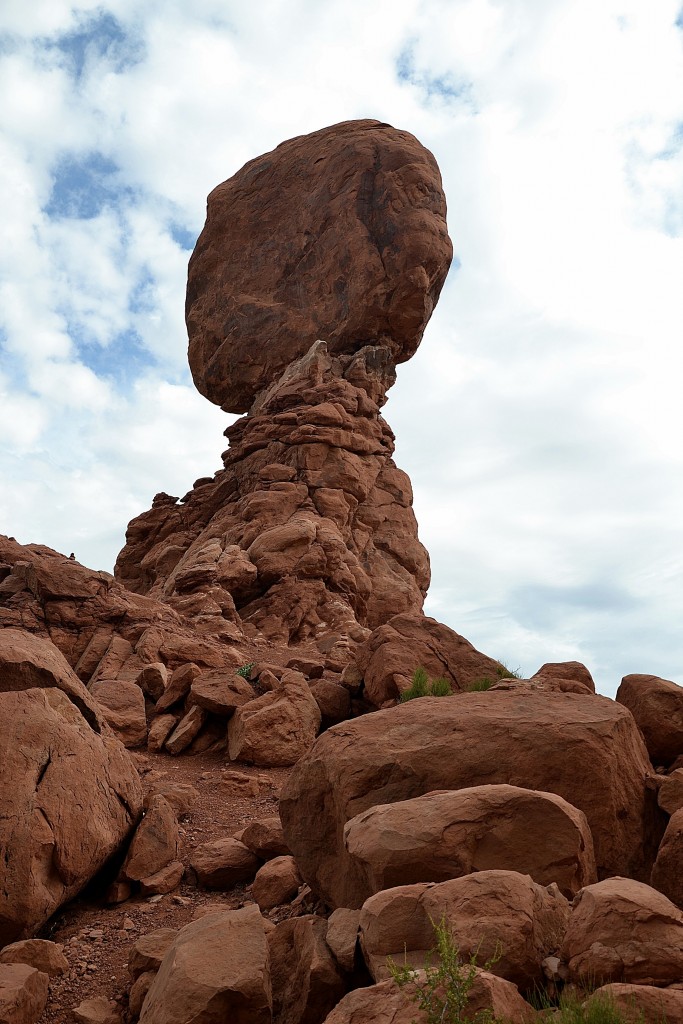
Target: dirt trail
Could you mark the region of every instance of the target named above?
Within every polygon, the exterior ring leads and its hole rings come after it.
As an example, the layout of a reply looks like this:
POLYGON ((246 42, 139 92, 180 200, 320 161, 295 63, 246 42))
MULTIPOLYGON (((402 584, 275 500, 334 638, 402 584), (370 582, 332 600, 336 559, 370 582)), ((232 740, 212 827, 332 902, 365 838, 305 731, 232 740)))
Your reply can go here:
MULTIPOLYGON (((130 984, 127 961, 131 945, 141 935, 162 927, 180 928, 209 907, 238 908, 250 899, 248 888, 242 885, 227 892, 201 890, 186 880, 171 894, 149 897, 136 896, 118 905, 108 906, 100 893, 89 891, 61 910, 40 935, 62 944, 70 967, 66 975, 51 980, 48 1004, 37 1024, 65 1024, 72 1021, 71 1010, 84 999, 100 994, 116 1000, 123 1010, 127 1005, 127 991, 130 984)), ((225 753, 208 753, 177 757, 137 752, 133 755, 146 788, 159 781, 188 782, 199 791, 200 800, 180 824, 182 846, 181 858, 187 867, 193 849, 199 844, 235 833, 252 821, 277 815, 280 790, 291 770, 258 768, 229 762, 225 753), (236 795, 225 780, 225 773, 236 770, 259 780, 258 796, 236 795)), ((297 911, 277 908, 267 916, 276 921, 297 911)))

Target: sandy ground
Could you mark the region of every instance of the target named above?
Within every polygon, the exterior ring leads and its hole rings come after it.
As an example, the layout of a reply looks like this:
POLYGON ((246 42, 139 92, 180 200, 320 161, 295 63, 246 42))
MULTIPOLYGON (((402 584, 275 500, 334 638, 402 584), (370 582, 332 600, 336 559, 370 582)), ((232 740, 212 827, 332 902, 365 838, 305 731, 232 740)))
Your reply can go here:
MULTIPOLYGON (((102 896, 103 885, 92 887, 77 900, 61 910, 39 936, 62 944, 70 968, 66 975, 51 980, 49 1002, 38 1024, 65 1024, 73 1021, 71 1010, 86 998, 102 995, 117 1002, 125 1021, 130 978, 126 967, 131 945, 139 936, 162 927, 180 928, 210 907, 238 908, 251 901, 248 887, 238 886, 227 892, 201 890, 186 879, 172 894, 149 897, 134 897, 118 905, 108 906, 102 896)), ((135 752, 134 757, 146 787, 157 781, 189 782, 200 792, 199 802, 180 823, 182 847, 181 858, 187 867, 192 850, 198 845, 213 839, 232 835, 252 821, 277 815, 280 790, 290 770, 256 768, 228 762, 225 753, 173 757, 135 752), (235 796, 224 781, 226 771, 236 771, 258 778, 260 791, 257 797, 235 796)), ((277 908, 267 915, 274 921, 316 909, 309 897, 294 907, 277 908)))

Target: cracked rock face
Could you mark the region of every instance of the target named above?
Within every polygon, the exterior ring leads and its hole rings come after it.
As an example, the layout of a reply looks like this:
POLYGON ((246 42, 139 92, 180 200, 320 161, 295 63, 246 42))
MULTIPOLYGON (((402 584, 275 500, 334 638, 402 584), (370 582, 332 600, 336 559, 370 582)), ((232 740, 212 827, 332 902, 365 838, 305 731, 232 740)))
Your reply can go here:
POLYGON ((326 340, 331 355, 351 354, 368 345, 387 346, 395 364, 413 356, 441 291, 453 254, 446 226, 446 206, 439 170, 433 155, 408 133, 373 120, 347 121, 282 143, 276 149, 253 160, 209 195, 206 222, 190 261, 186 309, 191 369, 198 391, 229 412, 246 412, 259 391, 274 381, 318 339, 326 340))
POLYGON ((0 735, 0 763, 3 783, 0 794, 0 946, 33 934, 62 904, 73 898, 124 842, 142 810, 142 794, 138 775, 124 748, 101 719, 91 697, 52 643, 15 629, 0 629, 0 715, 4 726, 0 735))

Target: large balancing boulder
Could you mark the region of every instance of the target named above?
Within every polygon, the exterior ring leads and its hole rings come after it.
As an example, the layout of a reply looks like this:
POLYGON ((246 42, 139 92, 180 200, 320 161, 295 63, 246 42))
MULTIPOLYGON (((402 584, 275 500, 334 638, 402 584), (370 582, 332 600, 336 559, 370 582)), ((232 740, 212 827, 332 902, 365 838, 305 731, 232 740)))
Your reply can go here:
POLYGON ((12 630, 0 631, 0 714, 3 724, 0 741, 0 946, 30 936, 64 903, 73 898, 123 844, 139 818, 142 808, 142 792, 138 774, 127 752, 101 718, 88 692, 50 641, 12 630), (19 634, 6 639, 5 633, 19 634))
POLYGON ((610 699, 592 695, 500 691, 420 699, 336 726, 320 736, 309 753, 298 762, 283 790, 280 807, 285 836, 306 882, 332 906, 359 907, 365 896, 367 882, 344 846, 344 827, 350 819, 373 806, 413 798, 432 791, 499 783, 556 793, 585 814, 593 836, 598 877, 617 874, 648 878, 663 827, 654 794, 645 788, 651 769, 642 738, 630 713, 610 699))
POLYGON ((209 194, 206 223, 190 261, 186 308, 191 371, 198 390, 227 411, 247 412, 256 394, 279 378, 288 365, 305 354, 318 338, 327 342, 330 354, 351 354, 370 344, 387 346, 395 363, 412 357, 440 294, 453 254, 446 226, 446 207, 439 170, 433 155, 408 133, 370 119, 341 123, 282 143, 276 149, 253 160, 209 194))

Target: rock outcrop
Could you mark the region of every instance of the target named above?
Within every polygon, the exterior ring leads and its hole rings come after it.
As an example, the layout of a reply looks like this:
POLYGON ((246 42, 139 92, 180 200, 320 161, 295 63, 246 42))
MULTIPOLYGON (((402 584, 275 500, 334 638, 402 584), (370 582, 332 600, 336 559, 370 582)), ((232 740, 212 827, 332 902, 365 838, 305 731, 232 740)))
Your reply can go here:
POLYGON ((0 716, 4 725, 0 735, 0 764, 2 771, 0 808, 0 945, 31 936, 62 904, 76 895, 125 841, 142 811, 142 790, 137 773, 127 753, 99 715, 91 696, 53 645, 30 634, 11 629, 0 630, 0 716))
POLYGON ((672 681, 651 675, 631 674, 623 678, 615 698, 630 710, 643 734, 652 763, 656 766, 670 766, 683 752, 683 688, 672 681))
POLYGON ((227 410, 249 414, 225 430, 230 442, 222 471, 198 481, 182 500, 158 494, 151 509, 129 524, 126 546, 117 560, 116 576, 129 590, 158 599, 201 624, 206 633, 241 627, 291 645, 329 636, 354 645, 395 614, 420 611, 429 581, 429 558, 417 538, 409 479, 392 462, 393 434, 380 414, 398 364, 414 355, 441 289, 452 257, 439 171, 432 155, 410 135, 374 121, 348 122, 290 141, 250 163, 209 195, 207 220, 190 263, 187 302, 190 363, 198 390, 227 410))
POLYGON ((431 791, 500 783, 553 792, 586 814, 593 838, 598 875, 625 874, 648 878, 665 821, 645 783, 651 769, 644 745, 631 714, 610 699, 594 695, 491 691, 415 700, 332 728, 320 736, 309 753, 297 763, 282 793, 280 809, 286 838, 306 882, 332 906, 357 907, 365 896, 367 883, 344 846, 344 828, 350 819, 373 806, 413 798, 431 791))

